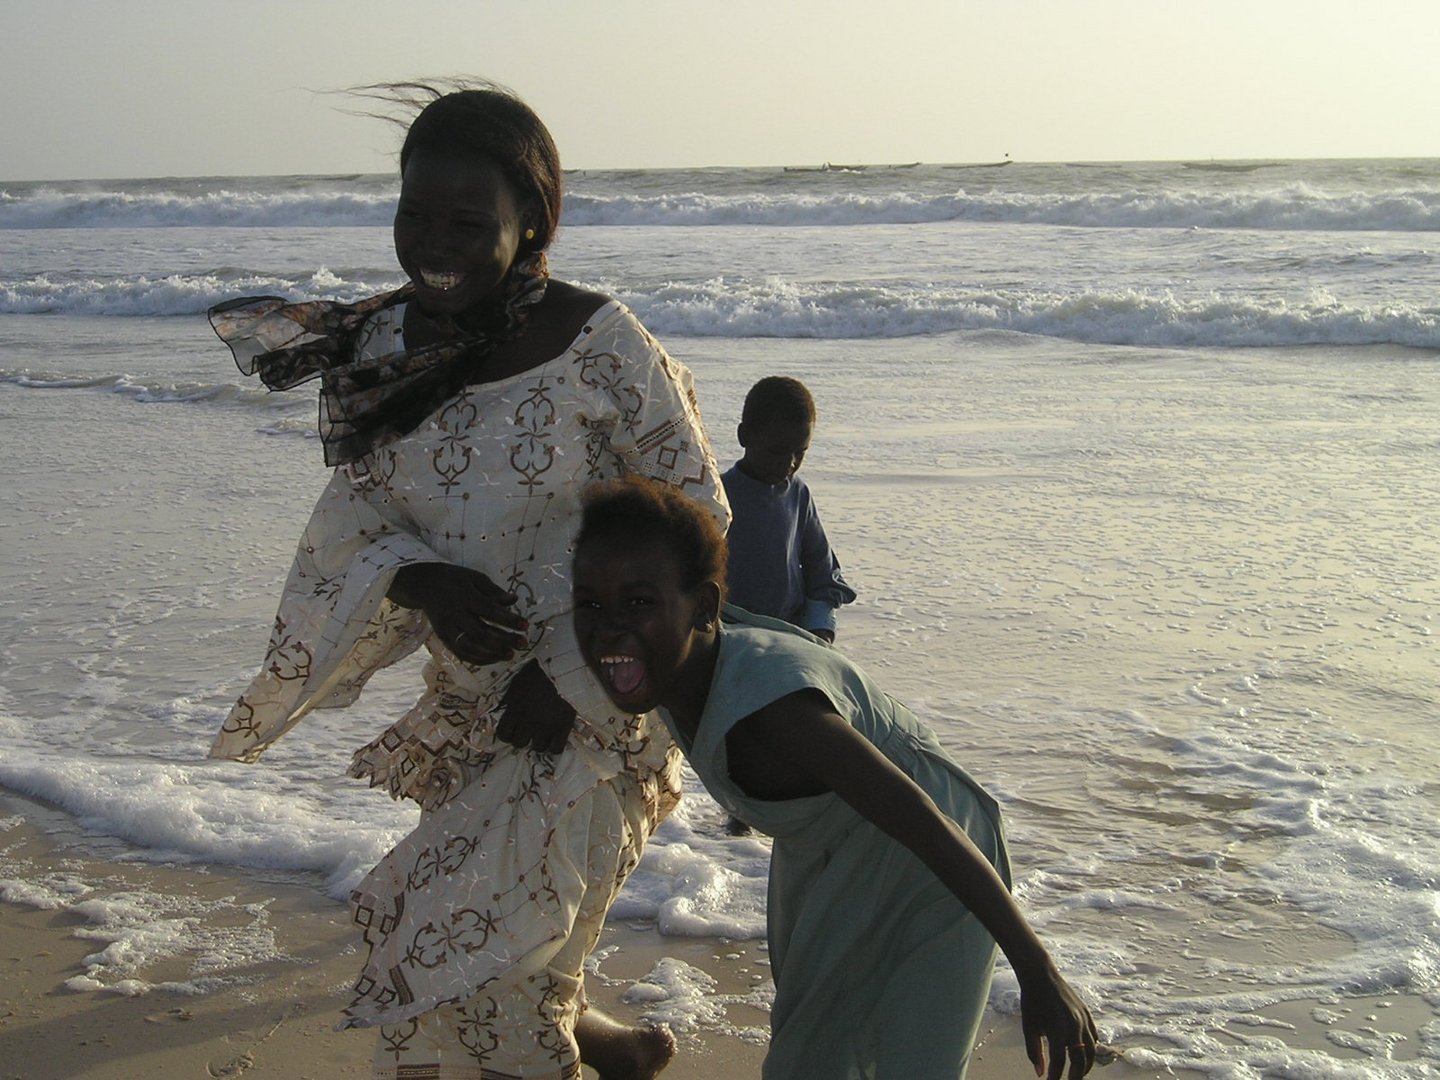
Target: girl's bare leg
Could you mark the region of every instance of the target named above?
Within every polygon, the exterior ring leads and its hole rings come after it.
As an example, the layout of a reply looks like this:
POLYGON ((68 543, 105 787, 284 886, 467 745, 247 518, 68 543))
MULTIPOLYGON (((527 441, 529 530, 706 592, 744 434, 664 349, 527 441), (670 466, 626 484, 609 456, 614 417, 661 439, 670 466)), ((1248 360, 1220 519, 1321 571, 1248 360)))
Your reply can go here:
POLYGON ((583 1063, 596 1070, 601 1080, 654 1080, 677 1052, 674 1036, 667 1026, 629 1026, 620 1023, 591 1006, 582 1013, 576 1023, 575 1034, 583 1063))

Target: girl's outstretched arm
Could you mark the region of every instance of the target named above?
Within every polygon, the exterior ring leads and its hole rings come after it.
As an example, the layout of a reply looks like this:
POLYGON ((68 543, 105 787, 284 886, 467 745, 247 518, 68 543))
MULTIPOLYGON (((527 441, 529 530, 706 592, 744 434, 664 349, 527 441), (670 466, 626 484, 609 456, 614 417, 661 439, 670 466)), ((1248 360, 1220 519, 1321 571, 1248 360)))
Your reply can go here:
POLYGON ((1060 1080, 1068 1063, 1070 1080, 1084 1076, 1093 1065, 1098 1032, 1086 1006, 1064 980, 1002 880, 963 830, 939 809, 927 793, 836 713, 828 700, 819 691, 805 691, 783 698, 738 723, 730 737, 732 776, 741 787, 752 791, 743 772, 758 771, 755 787, 769 789, 771 798, 793 785, 797 794, 827 788, 919 857, 991 933, 1016 973, 1022 992, 1022 1021, 1027 1051, 1038 1075, 1060 1080), (1048 1072, 1042 1040, 1051 1050, 1048 1072))

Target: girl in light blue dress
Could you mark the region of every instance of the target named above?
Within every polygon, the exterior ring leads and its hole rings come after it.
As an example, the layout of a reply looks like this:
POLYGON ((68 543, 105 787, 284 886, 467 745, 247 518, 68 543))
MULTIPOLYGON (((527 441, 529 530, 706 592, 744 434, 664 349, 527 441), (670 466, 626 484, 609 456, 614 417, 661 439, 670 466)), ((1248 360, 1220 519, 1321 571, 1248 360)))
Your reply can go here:
POLYGON ((1079 1080, 1094 1064, 1098 1034, 1088 1009, 1061 976, 1010 894, 1008 864, 997 805, 940 747, 930 732, 843 655, 789 624, 722 607, 726 547, 716 524, 688 500, 642 479, 600 485, 588 492, 573 571, 575 625, 582 653, 618 707, 636 714, 658 709, 708 790, 727 811, 774 838, 768 905, 770 956, 776 991, 764 1078, 780 1080, 954 1080, 963 1076, 986 1002, 996 945, 1004 951, 1020 982, 1025 1046, 1038 1075, 1079 1080))

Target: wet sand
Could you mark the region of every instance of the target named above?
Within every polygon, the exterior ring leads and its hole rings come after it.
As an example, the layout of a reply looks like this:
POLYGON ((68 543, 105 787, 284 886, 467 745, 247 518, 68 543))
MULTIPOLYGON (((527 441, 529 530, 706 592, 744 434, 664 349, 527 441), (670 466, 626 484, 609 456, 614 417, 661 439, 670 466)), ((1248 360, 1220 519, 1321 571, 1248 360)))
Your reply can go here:
MULTIPOLYGON (((369 1076, 373 1034, 334 1029, 361 956, 344 907, 310 887, 281 880, 260 881, 221 869, 101 859, 13 817, 0 836, 12 897, 31 881, 76 880, 92 886, 71 903, 41 909, 26 903, 0 902, 0 1080, 128 1080, 155 1077, 321 1080, 369 1076), (203 946, 187 947, 111 986, 132 989, 76 989, 66 985, 86 975, 85 958, 106 946, 106 928, 95 924, 96 910, 137 893, 171 896, 205 911, 211 940, 224 940, 225 931, 275 946, 251 962, 220 961, 203 946)), ((678 1080, 758 1077, 768 1017, 761 1004, 769 977, 762 942, 663 937, 647 924, 622 922, 607 928, 586 986, 592 1002, 617 1018, 637 1023, 653 1004, 627 999, 627 991, 663 962, 680 962, 709 975, 704 1025, 677 1030, 679 1052, 664 1076, 678 1080)), ((1031 1075, 1014 1018, 990 1016, 968 1073, 971 1080, 998 1080, 1031 1075)), ((1099 1071, 1106 1078, 1177 1075, 1136 1068, 1121 1060, 1099 1071)))

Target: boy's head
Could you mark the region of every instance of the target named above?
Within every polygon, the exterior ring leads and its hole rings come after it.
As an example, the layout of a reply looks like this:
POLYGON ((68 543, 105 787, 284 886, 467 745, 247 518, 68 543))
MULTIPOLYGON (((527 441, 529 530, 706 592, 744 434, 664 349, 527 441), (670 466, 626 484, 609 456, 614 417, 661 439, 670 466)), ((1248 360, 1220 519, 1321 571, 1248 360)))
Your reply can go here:
POLYGON ((746 396, 736 436, 745 453, 739 463, 742 472, 754 479, 775 486, 784 485, 799 468, 809 447, 816 418, 815 403, 809 391, 799 380, 785 376, 770 376, 757 381, 746 396))

